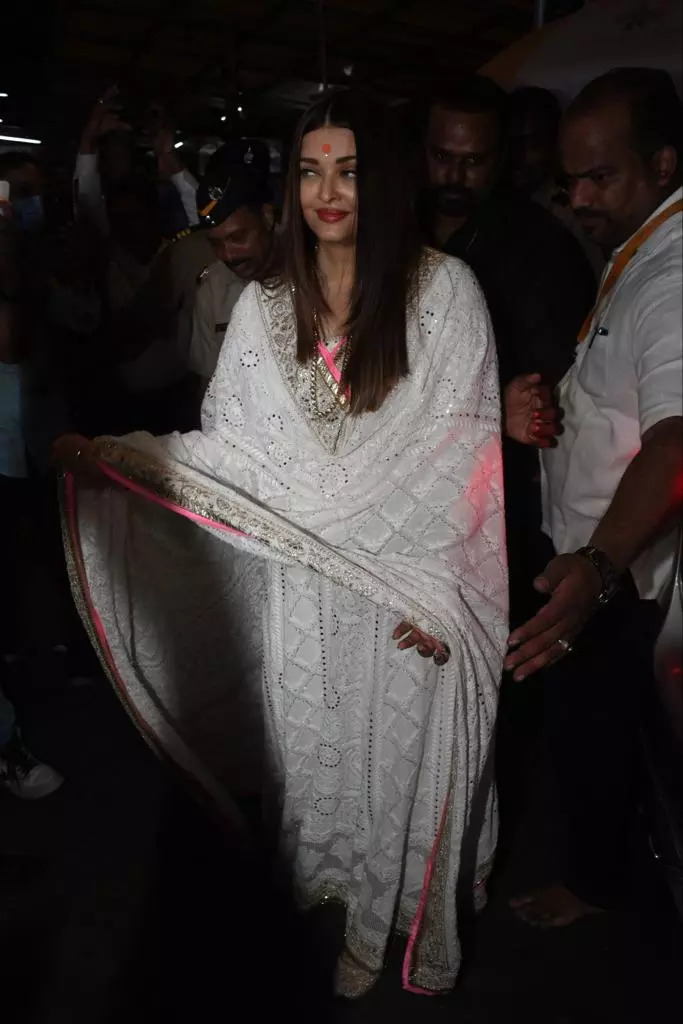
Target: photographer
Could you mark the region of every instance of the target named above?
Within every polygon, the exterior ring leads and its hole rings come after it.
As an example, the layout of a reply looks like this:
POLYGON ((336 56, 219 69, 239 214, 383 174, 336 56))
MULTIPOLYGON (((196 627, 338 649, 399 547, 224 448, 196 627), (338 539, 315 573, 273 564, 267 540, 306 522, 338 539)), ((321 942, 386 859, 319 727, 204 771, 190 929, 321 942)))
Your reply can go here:
MULTIPOLYGON (((74 174, 74 206, 76 215, 89 218, 105 236, 109 234, 110 226, 108 222, 104 192, 117 183, 135 176, 136 170, 132 146, 132 126, 121 117, 118 107, 119 89, 115 85, 106 91, 93 107, 81 137, 74 174)), ((160 181, 169 181, 175 188, 184 212, 184 222, 181 227, 197 225, 198 221, 195 202, 196 180, 180 161, 174 149, 174 133, 160 107, 152 106, 147 113, 146 126, 157 161, 157 171, 160 181)), ((168 231, 168 237, 175 235, 179 229, 175 224, 175 230, 168 231)))
MULTIPOLYGON (((104 168, 106 188, 103 195, 99 156, 112 139, 120 143, 130 138, 131 129, 115 108, 118 90, 110 88, 96 104, 84 129, 77 159, 74 186, 75 211, 79 222, 93 224, 106 244, 106 267, 100 347, 101 364, 107 369, 95 386, 108 433, 144 429, 156 434, 186 427, 189 389, 187 359, 191 330, 190 316, 185 309, 186 273, 176 249, 165 240, 158 184, 135 170, 128 144, 129 159, 104 168)), ((156 110, 150 120, 160 175, 177 182, 180 196, 196 221, 194 178, 182 170, 172 152, 172 134, 156 110)), ((192 281, 205 261, 194 260, 192 281)))

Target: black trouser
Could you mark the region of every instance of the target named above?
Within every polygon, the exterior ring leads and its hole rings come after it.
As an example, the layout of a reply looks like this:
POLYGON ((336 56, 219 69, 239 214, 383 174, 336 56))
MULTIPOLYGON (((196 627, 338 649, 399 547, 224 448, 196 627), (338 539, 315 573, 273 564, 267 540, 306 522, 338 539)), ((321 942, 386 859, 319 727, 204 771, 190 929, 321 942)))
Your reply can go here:
POLYGON ((639 714, 643 698, 653 688, 653 649, 662 614, 657 602, 640 600, 630 575, 621 592, 591 618, 574 644, 572 653, 542 673, 545 734, 568 826, 568 844, 565 883, 572 892, 593 905, 609 908, 617 906, 624 894, 630 860, 630 841, 634 819, 639 760, 638 735, 639 714))
POLYGON ((2 582, 0 588, 0 655, 16 652, 21 646, 21 633, 22 629, 20 596, 22 528, 29 501, 29 480, 0 475, 0 571, 2 582))
MULTIPOLYGON (((524 624, 538 611, 542 603, 540 595, 533 588, 533 579, 546 565, 553 552, 548 539, 541 531, 541 509, 538 452, 513 441, 505 440, 503 447, 506 503, 505 508, 507 552, 509 575, 510 631, 524 624)), ((502 679, 496 738, 496 770, 500 817, 500 831, 498 847, 498 865, 502 864, 513 847, 516 831, 527 804, 529 773, 535 754, 542 713, 542 681, 537 676, 520 685, 506 675, 502 679)))
POLYGON ((538 597, 531 584, 535 574, 545 566, 547 538, 541 532, 541 506, 540 469, 537 450, 506 439, 503 445, 503 462, 504 466, 506 541, 509 577, 510 619, 511 630, 522 624, 535 613, 538 605, 538 597))
POLYGON ((29 639, 38 639, 39 623, 31 621, 26 575, 29 560, 39 564, 54 594, 61 613, 63 633, 61 640, 67 644, 70 653, 67 668, 70 674, 88 676, 98 671, 96 658, 73 605, 64 558, 55 480, 52 475, 42 477, 34 474, 28 479, 13 479, 0 475, 0 567, 2 578, 0 609, 0 655, 21 652, 29 639))

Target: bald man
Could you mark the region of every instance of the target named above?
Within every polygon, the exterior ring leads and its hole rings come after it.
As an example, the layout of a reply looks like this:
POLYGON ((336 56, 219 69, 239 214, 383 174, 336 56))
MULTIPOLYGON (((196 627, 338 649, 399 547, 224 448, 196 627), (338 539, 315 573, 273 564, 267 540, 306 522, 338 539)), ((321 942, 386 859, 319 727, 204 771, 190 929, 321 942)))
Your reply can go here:
POLYGON ((564 430, 555 449, 542 454, 544 529, 549 539, 550 559, 534 585, 545 602, 540 612, 512 635, 506 667, 518 683, 544 668, 547 734, 569 826, 568 870, 562 883, 512 902, 527 921, 546 927, 566 925, 587 914, 621 905, 626 897, 630 830, 634 810, 640 694, 653 688, 653 648, 662 617, 660 604, 672 579, 683 495, 683 212, 681 173, 683 115, 672 81, 663 71, 618 68, 588 85, 570 107, 561 132, 561 153, 569 199, 580 223, 609 259, 592 312, 580 333, 574 365, 559 385, 559 400, 564 412, 564 430))

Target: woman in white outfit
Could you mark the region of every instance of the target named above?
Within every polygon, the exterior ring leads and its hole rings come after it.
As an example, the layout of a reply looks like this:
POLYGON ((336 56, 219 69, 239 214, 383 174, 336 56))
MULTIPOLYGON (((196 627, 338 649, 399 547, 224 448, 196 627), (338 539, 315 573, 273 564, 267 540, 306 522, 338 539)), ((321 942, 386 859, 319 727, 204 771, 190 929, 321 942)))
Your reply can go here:
POLYGON ((288 187, 282 271, 269 285, 250 284, 236 306, 204 405, 202 431, 159 438, 138 434, 117 440, 64 438, 57 453, 66 464, 65 507, 67 546, 77 599, 110 677, 143 732, 230 814, 234 795, 257 786, 276 792, 282 842, 302 903, 338 897, 347 907, 346 945, 337 966, 337 990, 350 997, 364 993, 380 972, 392 930, 408 936, 402 983, 411 992, 443 992, 454 984, 460 964, 455 890, 480 906, 496 840, 489 759, 507 625, 498 385, 493 338, 478 284, 463 263, 419 247, 400 170, 404 158, 380 106, 349 91, 325 97, 303 116, 294 144, 288 187), (91 487, 94 472, 119 487, 91 487))

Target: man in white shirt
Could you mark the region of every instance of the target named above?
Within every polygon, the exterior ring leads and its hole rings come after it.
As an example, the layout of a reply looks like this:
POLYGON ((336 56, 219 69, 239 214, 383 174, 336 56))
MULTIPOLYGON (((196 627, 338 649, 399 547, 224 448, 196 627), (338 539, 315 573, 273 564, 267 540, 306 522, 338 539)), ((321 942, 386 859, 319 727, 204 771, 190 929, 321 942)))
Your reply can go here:
POLYGON ((544 527, 554 546, 553 556, 533 586, 548 599, 539 613, 511 635, 506 667, 519 682, 544 667, 547 736, 569 825, 568 865, 564 883, 512 902, 527 921, 544 926, 562 926, 598 909, 614 907, 624 900, 637 753, 638 695, 651 684, 653 647, 661 617, 660 603, 672 574, 683 492, 683 386, 682 271, 683 192, 680 188, 682 109, 670 77, 652 69, 617 69, 589 84, 571 106, 562 129, 561 150, 571 204, 586 232, 610 254, 594 308, 580 334, 575 363, 560 385, 559 400, 564 412, 564 433, 543 459, 544 527))

